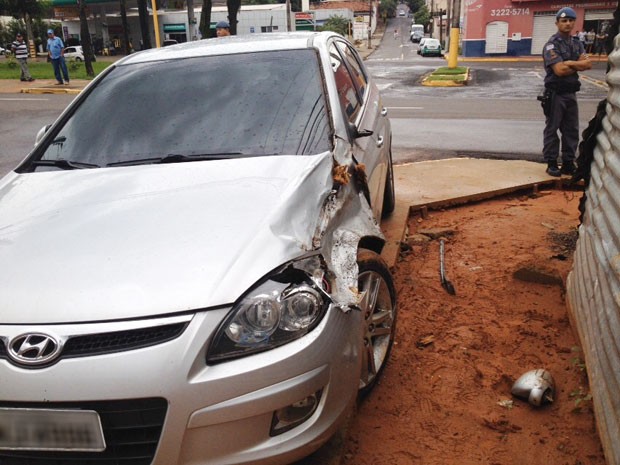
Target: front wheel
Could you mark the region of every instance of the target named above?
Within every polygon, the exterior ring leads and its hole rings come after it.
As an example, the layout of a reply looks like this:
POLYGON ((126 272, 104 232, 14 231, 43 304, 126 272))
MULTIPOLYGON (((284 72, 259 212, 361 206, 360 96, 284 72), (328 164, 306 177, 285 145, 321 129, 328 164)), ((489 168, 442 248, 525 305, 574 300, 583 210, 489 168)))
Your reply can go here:
POLYGON ((361 368, 358 392, 361 398, 373 388, 387 363, 395 335, 397 310, 396 305, 396 295, 392 276, 386 264, 378 254, 369 250, 361 249, 358 253, 358 265, 359 269, 358 290, 364 294, 360 306, 364 322, 362 333, 361 362, 361 368))
POLYGON ((82 62, 82 59, 80 57, 76 57, 76 61, 78 62, 82 62))

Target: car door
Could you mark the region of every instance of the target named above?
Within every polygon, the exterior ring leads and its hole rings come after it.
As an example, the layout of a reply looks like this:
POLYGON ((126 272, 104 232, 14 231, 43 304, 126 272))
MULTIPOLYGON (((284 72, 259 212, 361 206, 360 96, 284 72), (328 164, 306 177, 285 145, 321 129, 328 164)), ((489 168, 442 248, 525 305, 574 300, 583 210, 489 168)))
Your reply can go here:
POLYGON ((378 89, 369 81, 369 76, 357 54, 351 46, 344 41, 335 39, 330 47, 330 55, 338 89, 341 105, 346 119, 360 131, 372 131, 371 135, 364 137, 359 137, 352 140, 353 152, 356 161, 365 166, 370 195, 370 203, 376 217, 380 219, 389 155, 389 125, 386 117, 387 111, 382 105, 378 89))

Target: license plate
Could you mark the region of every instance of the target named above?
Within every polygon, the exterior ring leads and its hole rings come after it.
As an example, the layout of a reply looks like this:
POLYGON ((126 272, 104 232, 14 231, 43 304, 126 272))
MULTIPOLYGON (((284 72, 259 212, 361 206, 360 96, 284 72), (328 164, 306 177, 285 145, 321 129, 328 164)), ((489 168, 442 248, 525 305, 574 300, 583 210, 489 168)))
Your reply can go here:
POLYGON ((23 450, 100 452, 105 450, 105 442, 99 416, 96 411, 88 410, 20 409, 8 408, 0 408, 0 450, 23 450))

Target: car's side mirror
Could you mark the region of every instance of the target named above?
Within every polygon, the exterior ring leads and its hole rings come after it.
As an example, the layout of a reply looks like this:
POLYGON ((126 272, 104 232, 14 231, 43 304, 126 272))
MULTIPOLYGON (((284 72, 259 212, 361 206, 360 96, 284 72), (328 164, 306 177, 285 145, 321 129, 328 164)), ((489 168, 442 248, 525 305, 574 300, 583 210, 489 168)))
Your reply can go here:
POLYGON ((52 125, 48 124, 40 129, 36 135, 34 144, 35 146, 38 145, 45 135, 47 131, 51 126, 52 125))

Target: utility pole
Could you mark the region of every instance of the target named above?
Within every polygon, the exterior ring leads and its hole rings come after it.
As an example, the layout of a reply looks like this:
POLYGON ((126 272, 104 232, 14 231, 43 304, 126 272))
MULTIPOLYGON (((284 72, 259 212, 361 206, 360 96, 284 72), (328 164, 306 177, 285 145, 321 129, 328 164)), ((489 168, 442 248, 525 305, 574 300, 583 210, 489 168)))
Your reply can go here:
POLYGON ((444 47, 443 38, 443 11, 440 7, 439 14, 439 39, 441 47, 444 47))
POLYGON ((195 27, 196 21, 194 11, 194 5, 193 0, 187 0, 187 8, 188 22, 187 41, 189 42, 195 40, 195 27))
POLYGON ((290 0, 286 0, 285 4, 286 6, 286 10, 287 28, 287 32, 291 32, 291 7, 290 0))
POLYGON ((452 22, 452 27, 450 33, 449 57, 448 62, 448 67, 453 69, 457 67, 458 61, 458 56, 460 25, 460 0, 454 0, 454 4, 452 22))
POLYGON ((430 24, 431 22, 430 32, 429 30, 430 37, 434 37, 434 21, 435 23, 434 14, 435 16, 434 7, 434 0, 431 0, 431 17, 430 24))
POLYGON ((372 48, 371 42, 372 26, 372 0, 369 0, 369 5, 368 26, 367 30, 368 36, 368 42, 367 46, 369 50, 372 48))
MULTIPOLYGON (((447 3, 447 10, 446 12, 447 16, 446 20, 447 30, 449 30, 451 26, 452 22, 452 15, 451 17, 452 9, 452 1, 454 0, 448 0, 447 3)), ((449 46, 449 34, 448 32, 448 36, 447 40, 449 46)))

